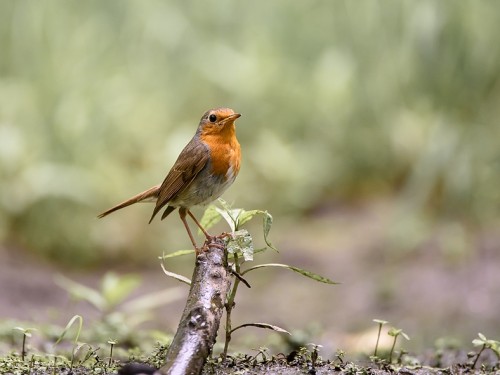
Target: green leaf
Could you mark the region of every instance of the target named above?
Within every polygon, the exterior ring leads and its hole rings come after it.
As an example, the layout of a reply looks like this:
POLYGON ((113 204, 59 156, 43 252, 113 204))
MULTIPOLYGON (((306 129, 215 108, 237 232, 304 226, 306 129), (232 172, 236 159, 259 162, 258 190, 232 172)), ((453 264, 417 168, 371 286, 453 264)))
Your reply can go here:
POLYGON ((218 200, 222 207, 222 209, 216 207, 215 210, 223 217, 230 227, 232 232, 238 231, 241 225, 240 221, 240 217, 245 215, 246 211, 240 208, 233 209, 227 202, 220 198, 218 200))
POLYGON ((489 344, 489 348, 494 351, 499 358, 500 358, 500 342, 495 340, 488 340, 489 344))
POLYGON ((27 334, 34 331, 37 331, 37 328, 29 327, 31 328, 25 328, 17 326, 17 327, 12 328, 15 330, 21 331, 23 334, 27 334))
POLYGON ((481 346, 485 344, 485 342, 483 340, 479 339, 474 339, 472 342, 473 345, 476 346, 481 346))
POLYGON ((85 343, 74 343, 76 344, 73 350, 73 355, 76 355, 79 351, 80 353, 81 349, 86 347, 87 348, 87 352, 83 359, 82 358, 82 363, 89 359, 93 352, 92 350, 92 346, 89 345, 91 344, 85 343))
POLYGON ((220 205, 221 205, 224 210, 229 211, 231 210, 231 206, 223 199, 222 198, 218 198, 218 201, 220 205))
POLYGON ((21 332, 27 337, 32 337, 32 333, 30 332, 37 331, 37 329, 35 328, 29 328, 17 327, 12 328, 21 332))
POLYGON ((253 253, 254 257, 255 255, 265 251, 269 248, 267 247, 262 247, 264 248, 254 249, 253 253))
POLYGON ((162 269, 164 273, 168 276, 173 278, 188 285, 191 285, 191 280, 184 276, 168 271, 166 269, 162 263, 161 265, 162 269))
MULTIPOLYGON (((231 229, 232 232, 238 231, 240 227, 257 215, 263 215, 263 230, 264 240, 267 246, 277 252, 279 252, 275 246, 271 243, 268 236, 273 222, 273 217, 269 212, 261 210, 252 210, 248 211, 241 209, 232 209, 230 205, 225 201, 219 197, 218 201, 221 205, 223 209, 214 207, 214 209, 227 223, 231 229)), ((214 215, 211 211, 208 216, 214 215)))
POLYGON ((236 230, 236 221, 231 215, 230 211, 224 210, 216 207, 215 209, 227 223, 231 229, 232 233, 233 232, 236 230))
POLYGON ((273 222, 273 218, 271 214, 269 214, 266 210, 262 213, 264 214, 263 225, 264 238, 266 245, 277 252, 279 252, 269 240, 268 237, 269 232, 271 228, 273 222))
POLYGON ((291 335, 291 333, 284 329, 280 327, 273 325, 265 323, 247 323, 238 326, 231 330, 230 333, 232 333, 237 330, 241 328, 251 326, 265 329, 269 329, 277 332, 284 333, 291 335))
POLYGON ((388 335, 395 337, 397 337, 402 331, 402 329, 397 329, 393 327, 394 328, 392 328, 388 331, 388 335))
POLYGON ((181 286, 177 286, 179 287, 174 287, 147 294, 141 296, 126 302, 121 305, 120 311, 130 313, 147 312, 152 310, 160 306, 166 305, 185 297, 185 288, 181 286))
POLYGON ((74 341, 75 345, 77 343, 82 329, 83 324, 83 320, 82 316, 78 315, 74 315, 70 320, 54 345, 57 345, 64 337, 68 331, 72 326, 74 322, 78 320, 78 326, 74 341))
POLYGON ((238 227, 242 226, 244 224, 249 221, 255 216, 259 214, 264 214, 265 212, 261 210, 252 210, 248 211, 242 210, 238 216, 238 227))
POLYGON ((227 243, 227 250, 229 254, 241 253, 243 256, 245 261, 253 261, 253 240, 251 236, 247 230, 243 229, 230 234, 229 240, 227 243))
MULTIPOLYGON (((201 226, 208 230, 220 221, 222 217, 221 216, 214 205, 210 205, 205 211, 203 216, 200 221, 201 226)), ((198 233, 201 234, 201 229, 198 229, 198 233)))
POLYGON ((487 339, 484 334, 480 333, 478 333, 478 336, 481 340, 486 341, 487 341, 487 339))
POLYGON ((247 269, 240 273, 242 276, 248 272, 252 271, 256 269, 267 267, 277 267, 289 269, 295 272, 312 279, 316 281, 328 284, 340 284, 327 278, 306 270, 284 264, 271 263, 269 264, 261 264, 247 269))
POLYGON ((172 253, 168 254, 166 254, 164 253, 161 257, 157 257, 161 260, 167 259, 168 258, 172 258, 185 255, 191 254, 195 252, 195 250, 179 250, 172 253))
POLYGON ((85 300, 90 303, 100 311, 104 311, 106 307, 106 302, 104 297, 97 291, 82 284, 76 282, 65 277, 61 275, 56 275, 54 278, 55 283, 60 287, 67 291, 74 298, 78 300, 85 300))
POLYGON ((388 321, 377 319, 373 319, 373 322, 383 325, 387 324, 388 322, 388 321))
POLYGON ((128 296, 129 296, 131 292, 139 286, 140 282, 140 277, 136 275, 131 274, 120 276, 113 272, 109 272, 105 274, 101 284, 102 294, 105 300, 106 300, 107 308, 110 309, 114 308, 128 296))
POLYGON ((499 342, 495 340, 489 339, 486 342, 488 347, 490 348, 494 348, 498 346, 499 344, 499 342))

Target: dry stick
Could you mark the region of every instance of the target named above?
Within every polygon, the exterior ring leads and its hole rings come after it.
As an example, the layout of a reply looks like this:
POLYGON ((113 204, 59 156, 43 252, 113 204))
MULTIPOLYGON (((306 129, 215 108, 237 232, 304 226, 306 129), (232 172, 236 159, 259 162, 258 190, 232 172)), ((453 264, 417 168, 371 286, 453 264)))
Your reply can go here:
POLYGON ((159 370, 161 374, 185 374, 196 375, 201 373, 204 365, 215 343, 220 321, 224 310, 224 306, 230 286, 231 275, 224 254, 225 244, 220 240, 216 240, 216 245, 210 244, 208 250, 197 257, 189 294, 183 314, 176 333, 166 355, 166 364, 159 370))

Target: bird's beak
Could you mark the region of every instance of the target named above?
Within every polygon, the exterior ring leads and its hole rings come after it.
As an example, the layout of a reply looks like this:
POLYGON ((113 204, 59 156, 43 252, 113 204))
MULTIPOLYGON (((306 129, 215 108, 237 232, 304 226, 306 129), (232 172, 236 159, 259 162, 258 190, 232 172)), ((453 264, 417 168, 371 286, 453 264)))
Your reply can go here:
POLYGON ((230 115, 223 120, 224 123, 231 122, 232 122, 239 118, 240 116, 241 118, 241 114, 237 113, 233 113, 235 114, 230 115))

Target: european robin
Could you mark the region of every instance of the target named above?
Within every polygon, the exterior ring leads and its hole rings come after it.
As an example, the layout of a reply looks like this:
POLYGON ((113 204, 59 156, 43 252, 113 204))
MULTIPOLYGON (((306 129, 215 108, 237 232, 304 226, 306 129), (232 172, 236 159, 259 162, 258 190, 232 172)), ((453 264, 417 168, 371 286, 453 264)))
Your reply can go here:
POLYGON ((179 208, 179 214, 197 254, 201 251, 197 246, 186 219, 186 215, 189 215, 204 234, 209 243, 213 238, 200 224, 190 210, 192 206, 205 205, 220 197, 223 193, 234 181, 239 171, 241 156, 240 145, 236 137, 235 122, 241 115, 228 108, 217 108, 206 111, 203 115, 194 136, 181 152, 176 161, 161 185, 156 185, 132 197, 100 214, 98 217, 101 218, 113 212, 138 202, 156 202, 149 224, 163 207, 167 206, 161 217, 161 221, 177 208, 179 208))

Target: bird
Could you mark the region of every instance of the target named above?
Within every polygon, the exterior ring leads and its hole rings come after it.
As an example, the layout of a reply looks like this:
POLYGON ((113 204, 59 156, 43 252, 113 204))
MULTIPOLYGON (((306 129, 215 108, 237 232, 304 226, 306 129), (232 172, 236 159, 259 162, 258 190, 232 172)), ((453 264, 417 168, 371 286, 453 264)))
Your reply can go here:
POLYGON ((242 115, 229 108, 220 108, 207 110, 201 118, 195 134, 191 140, 183 149, 162 183, 154 186, 134 196, 99 214, 97 218, 102 218, 118 210, 139 202, 156 202, 149 223, 151 223, 158 213, 164 208, 161 221, 178 208, 180 217, 194 247, 196 254, 200 254, 216 237, 210 235, 191 212, 191 208, 195 206, 204 206, 219 198, 234 181, 240 170, 241 154, 241 148, 236 136, 235 120, 242 115), (204 246, 198 247, 186 219, 188 214, 207 238, 204 246))

